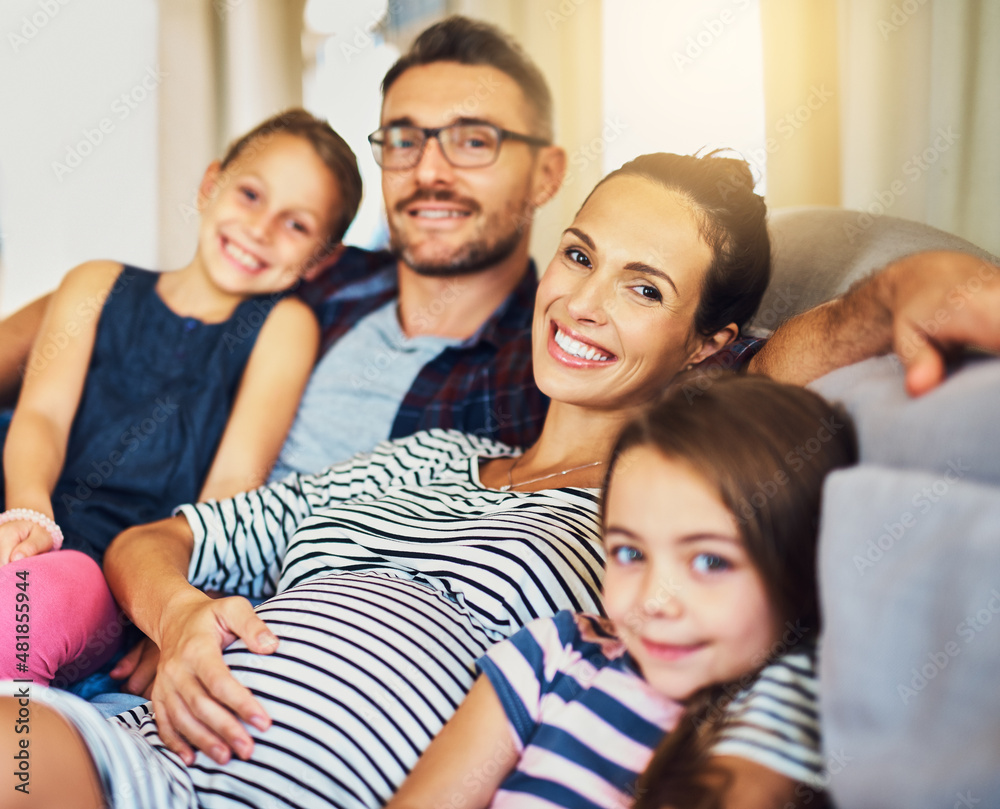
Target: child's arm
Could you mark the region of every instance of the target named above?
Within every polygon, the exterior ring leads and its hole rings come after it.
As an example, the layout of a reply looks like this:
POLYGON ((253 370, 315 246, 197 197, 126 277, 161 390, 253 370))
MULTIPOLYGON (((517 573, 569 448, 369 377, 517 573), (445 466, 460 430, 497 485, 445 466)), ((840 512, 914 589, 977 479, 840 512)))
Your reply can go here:
MULTIPOLYGON (((4 450, 4 465, 6 485, 6 507, 31 509, 52 518, 51 494, 64 464, 69 432, 82 394, 103 303, 121 271, 119 262, 93 261, 80 265, 68 273, 52 299, 31 353, 20 396, 11 424, 4 450)), ((29 521, 14 521, 0 526, 0 564, 48 551, 53 545, 47 530, 29 521)))
POLYGON ((821 809, 825 804, 820 793, 756 762, 735 756, 718 756, 712 758, 712 768, 704 777, 705 784, 716 791, 718 809, 773 809, 777 807, 791 807, 809 804, 815 809, 821 809))
POLYGON ((0 406, 12 407, 16 401, 22 382, 22 377, 32 345, 40 329, 49 302, 54 295, 51 293, 28 304, 0 321, 0 406))
POLYGON ((277 303, 262 327, 248 362, 224 433, 200 495, 200 500, 223 499, 264 484, 288 433, 316 358, 320 336, 318 323, 311 310, 297 298, 286 298, 277 303))
POLYGON ((491 682, 481 674, 456 712, 425 751, 386 809, 416 809, 424 807, 460 806, 466 809, 488 806, 502 782, 515 766, 519 756, 506 714, 491 682))

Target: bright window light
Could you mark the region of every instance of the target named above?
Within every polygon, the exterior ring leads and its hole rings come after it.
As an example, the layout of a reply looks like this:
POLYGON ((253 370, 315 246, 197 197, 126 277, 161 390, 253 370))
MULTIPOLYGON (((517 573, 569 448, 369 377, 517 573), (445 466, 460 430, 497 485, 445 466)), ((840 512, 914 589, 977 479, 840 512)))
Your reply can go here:
POLYGON ((764 193, 765 129, 761 32, 759 0, 618 0, 603 5, 603 90, 605 125, 604 172, 612 170, 641 153, 664 151, 690 154, 704 148, 733 148, 749 161, 758 180, 757 193, 764 193))
POLYGON ((384 42, 379 26, 387 10, 387 2, 352 3, 350 8, 340 0, 310 0, 306 10, 306 23, 310 29, 327 35, 317 49, 315 69, 307 76, 304 87, 304 102, 307 108, 328 119, 331 125, 347 142, 356 154, 364 185, 364 197, 357 216, 345 236, 346 243, 371 249, 387 246, 388 235, 382 212, 381 191, 381 173, 372 156, 367 135, 378 127, 381 101, 380 84, 383 76, 399 56, 398 48, 384 42))

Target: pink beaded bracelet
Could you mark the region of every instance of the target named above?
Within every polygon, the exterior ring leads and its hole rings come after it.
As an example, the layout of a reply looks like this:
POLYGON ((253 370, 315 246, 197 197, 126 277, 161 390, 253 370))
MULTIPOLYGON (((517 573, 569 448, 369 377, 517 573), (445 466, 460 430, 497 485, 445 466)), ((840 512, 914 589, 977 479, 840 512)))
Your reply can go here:
POLYGON ((53 542, 52 550, 59 550, 63 543, 63 533, 57 524, 45 514, 30 509, 17 508, 8 510, 0 514, 0 524, 20 520, 32 521, 47 530, 51 537, 53 542))

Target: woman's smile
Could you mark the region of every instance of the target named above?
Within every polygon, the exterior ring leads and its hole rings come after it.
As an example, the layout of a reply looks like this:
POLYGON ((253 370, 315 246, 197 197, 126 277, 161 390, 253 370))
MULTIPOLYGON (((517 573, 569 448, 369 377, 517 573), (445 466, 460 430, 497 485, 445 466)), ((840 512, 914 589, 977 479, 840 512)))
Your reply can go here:
POLYGON ((576 367, 599 366, 605 366, 618 358, 604 347, 585 339, 578 333, 553 321, 551 325, 551 330, 549 344, 549 352, 556 359, 576 367))
POLYGON ((614 177, 597 188, 577 215, 572 226, 565 231, 555 256, 542 277, 536 298, 534 364, 537 385, 551 398, 576 405, 610 409, 635 405, 653 399, 682 367, 699 358, 704 340, 695 333, 694 319, 705 274, 712 260, 712 251, 701 236, 697 220, 679 194, 642 177, 614 177))

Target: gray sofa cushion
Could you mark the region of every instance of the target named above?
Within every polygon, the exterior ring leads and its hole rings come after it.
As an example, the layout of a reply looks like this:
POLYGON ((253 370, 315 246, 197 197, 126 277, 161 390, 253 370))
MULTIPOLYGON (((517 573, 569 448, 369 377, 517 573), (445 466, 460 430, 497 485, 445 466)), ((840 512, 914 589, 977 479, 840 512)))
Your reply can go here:
POLYGON ((809 387, 832 401, 841 401, 854 418, 858 432, 861 462, 907 469, 921 469, 941 474, 960 467, 962 476, 1000 486, 1000 430, 996 425, 996 415, 1000 400, 1000 358, 969 359, 964 366, 952 373, 945 383, 922 397, 912 398, 904 391, 902 366, 894 356, 876 358, 837 370, 811 383, 809 387))
MULTIPOLYGON (((940 474, 863 466, 833 474, 826 483, 820 545, 821 600, 826 622, 820 651, 821 717, 830 775, 829 791, 840 809, 938 809, 955 806, 1000 807, 1000 559, 1000 489, 940 474)), ((919 444, 924 435, 916 434, 911 443, 919 444)))
MULTIPOLYGON (((916 400, 904 393, 902 368, 895 358, 885 356, 844 368, 815 381, 810 387, 846 407, 857 423, 862 466, 830 476, 825 494, 820 543, 820 588, 825 627, 821 645, 821 719, 833 798, 839 809, 917 809, 973 805, 1000 806, 1000 616, 978 630, 962 624, 982 610, 993 617, 994 589, 1000 594, 1000 456, 994 415, 1000 401, 1000 359, 970 362, 942 386, 916 400)), ((957 237, 915 222, 831 208, 799 208, 774 211, 770 218, 774 275, 750 331, 765 334, 785 319, 844 292, 856 280, 907 254, 930 249, 956 249, 996 263, 996 258, 957 237)))
POLYGON ((770 214, 768 226, 772 244, 772 278, 758 311, 748 326, 748 334, 767 335, 784 320, 845 292, 852 283, 894 260, 919 251, 943 249, 969 253, 996 264, 997 258, 959 237, 918 222, 887 216, 875 217, 862 212, 830 207, 808 206, 773 210, 770 214))
POLYGON ((894 357, 882 357, 840 369, 810 384, 811 389, 844 404, 857 426, 862 466, 830 476, 825 490, 820 541, 820 586, 824 628, 820 649, 821 726, 830 768, 830 790, 839 809, 923 809, 969 805, 1000 807, 1000 529, 1000 461, 995 414, 1000 398, 1000 358, 972 359, 941 386, 916 400, 904 393, 902 367, 894 357))

